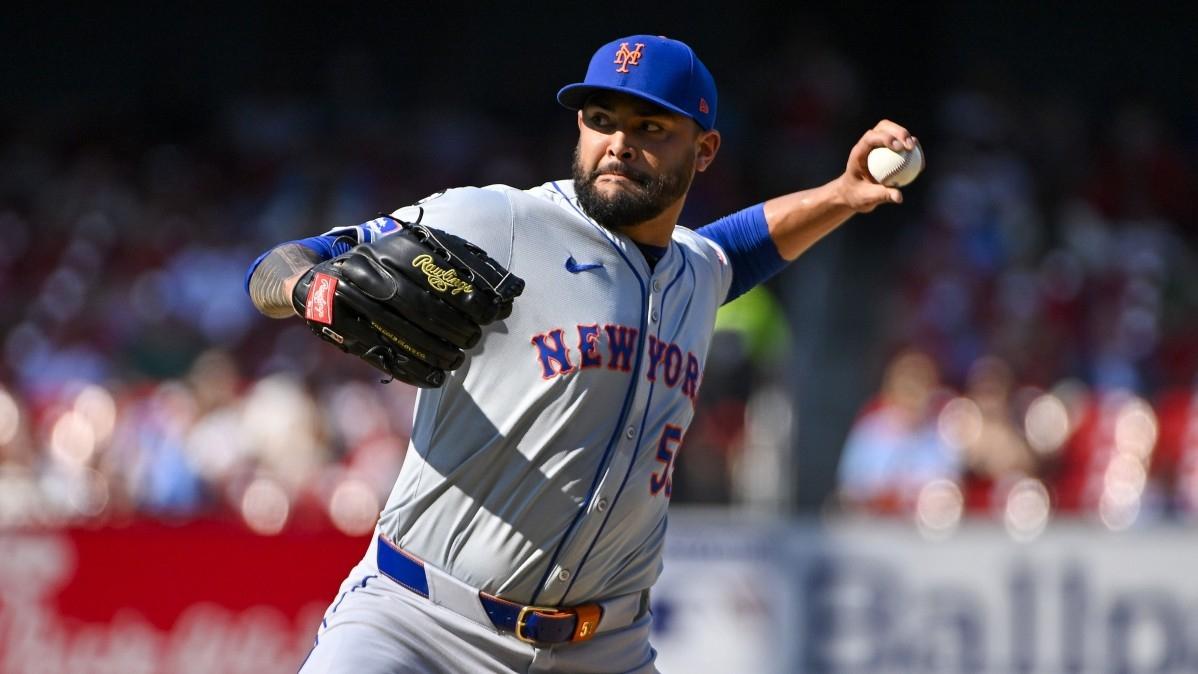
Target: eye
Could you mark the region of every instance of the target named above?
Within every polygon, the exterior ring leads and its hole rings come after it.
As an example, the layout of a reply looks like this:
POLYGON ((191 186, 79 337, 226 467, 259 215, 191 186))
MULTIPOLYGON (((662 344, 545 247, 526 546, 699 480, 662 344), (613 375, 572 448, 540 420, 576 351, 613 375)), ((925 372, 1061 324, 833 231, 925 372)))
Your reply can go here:
POLYGON ((656 122, 651 120, 647 120, 642 123, 641 127, 643 131, 651 133, 655 133, 665 130, 662 126, 656 122))
POLYGON ((588 118, 590 124, 595 127, 605 127, 610 125, 610 119, 606 113, 596 111, 591 113, 588 118))

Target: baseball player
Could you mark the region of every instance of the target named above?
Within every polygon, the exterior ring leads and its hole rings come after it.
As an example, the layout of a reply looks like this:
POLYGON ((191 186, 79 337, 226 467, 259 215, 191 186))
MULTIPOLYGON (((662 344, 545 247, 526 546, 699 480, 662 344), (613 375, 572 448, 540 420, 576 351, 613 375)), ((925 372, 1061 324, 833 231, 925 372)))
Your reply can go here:
POLYGON ((248 272, 247 288, 258 310, 271 317, 301 316, 317 336, 420 388, 410 449, 363 560, 350 572, 325 615, 302 672, 653 672, 648 591, 659 574, 673 469, 697 399, 717 308, 767 278, 853 215, 903 198, 869 177, 865 155, 876 146, 911 149, 916 140, 905 128, 885 120, 864 134, 850 152, 845 173, 823 186, 771 199, 692 231, 675 226, 693 177, 709 167, 719 151, 716 86, 711 74, 687 44, 659 36, 635 35, 607 43, 593 55, 584 81, 560 89, 557 101, 576 112, 579 134, 571 178, 524 189, 498 185, 450 189, 370 222, 275 247, 257 260, 248 272))

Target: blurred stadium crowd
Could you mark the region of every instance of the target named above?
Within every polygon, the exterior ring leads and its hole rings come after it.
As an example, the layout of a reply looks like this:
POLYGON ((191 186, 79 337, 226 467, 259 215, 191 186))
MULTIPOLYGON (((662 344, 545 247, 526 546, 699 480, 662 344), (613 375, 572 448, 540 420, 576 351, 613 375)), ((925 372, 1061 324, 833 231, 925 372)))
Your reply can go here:
MULTIPOLYGON (((270 244, 358 222, 449 185, 499 182, 526 187, 565 173, 569 127, 535 140, 504 132, 503 123, 467 106, 398 111, 369 94, 378 87, 360 53, 331 64, 323 100, 263 91, 228 100, 185 135, 162 130, 152 110, 59 114, 10 121, 0 136, 0 341, 0 525, 110 522, 141 517, 237 516, 262 533, 307 523, 363 534, 371 526, 404 457, 415 390, 396 384, 380 386, 374 372, 312 339, 297 321, 272 322, 255 314, 242 288, 245 266, 270 244)), ((930 536, 952 530, 964 515, 996 518, 1018 537, 1035 537, 1054 513, 1096 517, 1111 528, 1198 512, 1198 266, 1195 259, 1197 120, 1176 118, 1147 99, 1116 100, 1100 117, 1066 94, 1030 96, 1011 81, 979 79, 942 93, 917 129, 932 162, 893 240, 892 269, 872 307, 849 308, 883 315, 870 362, 889 360, 841 448, 838 488, 831 510, 913 517, 930 536)), ((726 125, 748 142, 700 184, 687 216, 693 226, 767 194, 814 184, 834 175, 852 141, 872 119, 856 64, 844 54, 819 44, 793 45, 760 80, 786 84, 730 95, 726 125)), ((745 502, 790 450, 793 429, 781 379, 791 341, 778 297, 786 292, 786 275, 726 309, 679 472, 675 501, 745 502)))
POLYGON ((912 513, 929 532, 953 528, 963 512, 997 516, 1017 538, 1037 535, 1052 512, 1091 516, 1117 531, 1140 521, 1198 514, 1198 268, 1195 264, 1195 166, 1191 158, 1196 129, 1180 125, 1142 99, 1118 103, 1098 120, 1064 97, 1030 104, 977 91, 956 91, 940 102, 942 168, 932 173, 923 221, 901 254, 906 258, 887 302, 889 341, 895 348, 877 395, 862 411, 846 443, 839 470, 840 502, 855 511, 912 513))

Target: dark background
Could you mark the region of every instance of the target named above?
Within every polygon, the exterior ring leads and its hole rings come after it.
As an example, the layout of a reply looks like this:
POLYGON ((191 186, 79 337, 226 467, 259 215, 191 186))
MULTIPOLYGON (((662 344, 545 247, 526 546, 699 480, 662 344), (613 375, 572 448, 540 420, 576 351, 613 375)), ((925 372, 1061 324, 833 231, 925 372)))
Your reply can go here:
POLYGON ((298 8, 278 5, 235 9, 217 2, 206 8, 117 6, 102 11, 50 5, 11 8, 0 31, 7 52, 3 72, 6 111, 27 113, 66 105, 97 102, 125 109, 159 106, 187 118, 184 108, 199 106, 192 119, 215 100, 240 92, 270 89, 316 96, 329 93, 329 59, 347 52, 363 52, 375 63, 383 90, 375 93, 398 105, 434 99, 465 103, 517 118, 551 116, 557 83, 574 79, 597 44, 614 36, 643 32, 666 34, 693 44, 711 64, 728 104, 758 83, 752 74, 777 58, 779 46, 796 36, 845 49, 861 65, 871 101, 899 113, 918 113, 923 100, 977 70, 989 70, 1034 93, 1059 91, 1076 95, 1095 106, 1124 95, 1150 95, 1183 108, 1193 100, 1191 14, 1184 7, 1150 3, 918 3, 899 9, 881 9, 873 3, 844 3, 839 7, 784 7, 777 3, 741 2, 700 9, 688 3, 643 3, 633 6, 527 2, 513 8, 493 2, 298 8))

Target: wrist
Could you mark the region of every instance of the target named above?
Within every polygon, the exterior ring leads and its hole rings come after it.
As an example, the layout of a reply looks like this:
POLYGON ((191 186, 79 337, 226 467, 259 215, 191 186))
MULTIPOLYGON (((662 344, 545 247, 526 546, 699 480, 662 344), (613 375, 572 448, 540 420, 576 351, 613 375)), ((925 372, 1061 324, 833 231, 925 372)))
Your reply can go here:
POLYGON ((297 284, 306 272, 300 272, 284 280, 283 285, 284 296, 290 299, 290 307, 293 313, 298 316, 303 316, 303 311, 296 303, 294 294, 297 284))
POLYGON ((850 181, 847 174, 842 174, 826 185, 828 188, 828 195, 827 197, 829 205, 835 209, 856 212, 851 197, 851 192, 850 181))

